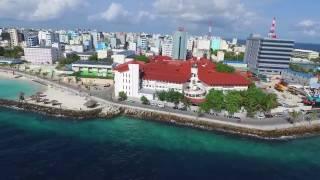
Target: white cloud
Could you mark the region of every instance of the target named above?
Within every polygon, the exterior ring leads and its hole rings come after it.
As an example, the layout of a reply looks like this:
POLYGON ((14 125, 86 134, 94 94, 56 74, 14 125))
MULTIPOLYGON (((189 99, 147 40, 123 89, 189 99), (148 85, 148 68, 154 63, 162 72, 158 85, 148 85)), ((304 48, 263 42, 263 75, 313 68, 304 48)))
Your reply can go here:
POLYGON ((245 8, 244 4, 239 0, 176 0, 154 0, 153 7, 155 11, 159 17, 169 18, 175 21, 175 23, 188 23, 192 24, 207 23, 211 20, 215 26, 219 28, 231 27, 236 28, 241 28, 245 26, 251 25, 253 20, 255 20, 255 13, 252 12, 245 8))
POLYGON ((151 12, 141 10, 137 12, 130 12, 124 8, 122 4, 118 3, 112 2, 105 11, 101 12, 101 13, 89 16, 89 20, 97 20, 101 19, 111 23, 115 23, 120 24, 124 23, 135 24, 139 23, 143 20, 149 19, 153 19, 156 17, 150 13, 151 12))
POLYGON ((320 36, 320 22, 308 19, 304 20, 303 20, 298 23, 297 26, 298 31, 299 31, 306 35, 311 36, 320 36))
POLYGON ((121 4, 115 3, 111 3, 111 4, 105 11, 100 14, 102 18, 109 22, 115 22, 113 21, 123 20, 129 17, 129 12, 126 10, 124 8, 121 4))
POLYGON ((65 12, 69 10, 79 6, 84 0, 0 0, 0 18, 5 18, 21 20, 36 21, 43 21, 47 20, 54 19, 61 16, 65 12))

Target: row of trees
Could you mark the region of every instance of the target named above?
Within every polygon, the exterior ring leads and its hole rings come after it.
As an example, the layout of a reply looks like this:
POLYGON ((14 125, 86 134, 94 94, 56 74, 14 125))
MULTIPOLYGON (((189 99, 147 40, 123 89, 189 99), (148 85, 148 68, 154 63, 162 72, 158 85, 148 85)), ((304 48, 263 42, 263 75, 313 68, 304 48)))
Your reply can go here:
POLYGON ((74 54, 72 54, 68 55, 66 58, 62 58, 58 60, 59 63, 58 68, 61 68, 65 66, 66 65, 71 64, 81 59, 80 58, 78 55, 74 54))
POLYGON ((210 112, 210 110, 215 110, 213 111, 219 112, 222 110, 226 110, 229 114, 233 114, 240 111, 243 106, 250 117, 254 116, 258 112, 270 112, 274 108, 278 106, 277 98, 275 94, 269 94, 265 93, 260 89, 254 86, 250 86, 247 91, 231 91, 225 94, 221 91, 211 90, 206 97, 206 101, 200 105, 200 110, 206 112, 210 112))
MULTIPOLYGON (((243 61, 244 57, 244 53, 242 52, 235 52, 231 51, 231 52, 225 50, 221 50, 224 52, 224 59, 234 61, 243 61)), ((215 50, 211 49, 210 52, 211 56, 212 54, 216 56, 217 56, 217 54, 218 50, 215 50)))
POLYGON ((177 106, 180 103, 182 103, 185 107, 186 108, 190 107, 191 103, 192 102, 181 93, 173 90, 173 89, 168 90, 170 91, 160 91, 156 93, 157 98, 161 101, 165 101, 168 102, 173 103, 177 106))
MULTIPOLYGON (((71 64, 81 59, 80 58, 78 55, 74 54, 72 54, 68 55, 66 58, 62 58, 58 60, 59 63, 58 68, 61 68, 65 66, 66 65, 71 64)), ((98 61, 99 59, 98 60, 98 56, 96 53, 94 54, 88 58, 90 59, 88 60, 94 61, 98 61)))
POLYGON ((220 62, 216 64, 216 69, 218 72, 222 72, 231 73, 235 72, 235 68, 232 67, 228 65, 224 64, 220 62))
POLYGON ((138 55, 140 56, 136 56, 135 59, 137 61, 141 61, 147 63, 149 62, 149 58, 147 56, 143 55, 138 55))
POLYGON ((292 64, 292 63, 289 65, 291 70, 298 72, 308 73, 312 73, 315 71, 312 69, 308 69, 300 66, 296 64, 292 64))
POLYGON ((23 57, 24 51, 21 47, 17 46, 12 49, 6 49, 2 47, 0 47, 0 56, 3 56, 9 58, 20 58, 22 55, 23 57))

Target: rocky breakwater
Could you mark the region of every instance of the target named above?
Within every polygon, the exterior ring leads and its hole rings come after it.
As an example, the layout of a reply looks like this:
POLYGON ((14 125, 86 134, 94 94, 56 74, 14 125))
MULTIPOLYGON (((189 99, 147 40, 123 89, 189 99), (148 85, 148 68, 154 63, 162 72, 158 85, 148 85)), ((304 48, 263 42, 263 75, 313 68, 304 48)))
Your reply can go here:
POLYGON ((64 109, 57 107, 51 107, 35 104, 24 102, 19 102, 11 100, 1 99, 0 100, 0 106, 3 107, 12 108, 26 111, 31 112, 41 113, 46 115, 60 117, 66 117, 74 119, 85 119, 96 118, 100 116, 103 108, 99 108, 91 110, 83 110, 79 111, 75 110, 64 109))
POLYGON ((235 125, 226 124, 221 122, 221 123, 212 122, 204 120, 200 118, 195 117, 181 116, 173 115, 169 113, 154 111, 145 111, 132 108, 121 108, 121 114, 125 116, 147 120, 151 120, 156 121, 168 123, 201 129, 205 130, 214 131, 225 132, 233 134, 237 134, 250 137, 254 137, 264 139, 275 139, 292 138, 305 136, 318 135, 320 134, 320 124, 298 125, 293 125, 289 128, 282 128, 271 130, 265 130, 257 128, 247 128, 235 125))
POLYGON ((99 115, 99 117, 104 118, 113 118, 119 115, 121 115, 122 112, 120 108, 116 106, 110 105, 105 105, 102 109, 102 110, 99 115))

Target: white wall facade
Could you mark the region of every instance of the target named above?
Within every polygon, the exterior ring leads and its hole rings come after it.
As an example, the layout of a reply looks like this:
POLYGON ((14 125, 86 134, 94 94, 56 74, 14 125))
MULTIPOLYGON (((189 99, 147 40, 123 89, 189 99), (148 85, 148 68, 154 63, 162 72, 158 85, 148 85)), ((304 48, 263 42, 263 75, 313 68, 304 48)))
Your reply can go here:
POLYGON ((72 51, 80 53, 83 53, 84 52, 84 48, 83 45, 66 45, 65 47, 65 51, 72 51))
POLYGON ((162 56, 165 56, 172 57, 172 54, 173 46, 172 42, 164 42, 162 45, 162 56))
POLYGON ((18 33, 16 29, 9 29, 8 31, 10 35, 10 43, 11 47, 18 46, 19 45, 18 38, 18 33))
POLYGON ((58 50, 55 48, 24 48, 25 60, 32 63, 33 64, 52 64, 58 59, 59 55, 58 50))
POLYGON ((51 32, 47 31, 39 31, 38 34, 38 38, 40 43, 39 44, 42 42, 46 43, 44 44, 42 44, 48 47, 51 47, 52 45, 53 34, 51 32))
POLYGON ((161 81, 149 80, 143 80, 142 83, 142 87, 145 89, 147 89, 155 91, 169 91, 171 89, 182 93, 183 91, 183 84, 174 83, 161 81))
POLYGON ((126 93, 128 97, 139 97, 139 93, 140 85, 139 87, 140 82, 139 71, 139 65, 137 64, 129 64, 128 66, 129 70, 124 72, 121 72, 115 71, 114 82, 115 80, 115 96, 117 97, 120 91, 121 93, 122 91, 126 93))

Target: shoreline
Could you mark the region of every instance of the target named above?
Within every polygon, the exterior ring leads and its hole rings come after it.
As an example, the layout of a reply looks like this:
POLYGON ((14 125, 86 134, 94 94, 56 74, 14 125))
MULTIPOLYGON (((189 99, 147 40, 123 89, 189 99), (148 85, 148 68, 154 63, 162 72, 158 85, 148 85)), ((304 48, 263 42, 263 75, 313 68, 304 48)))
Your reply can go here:
POLYGON ((62 109, 53 107, 49 107, 11 100, 0 99, 0 107, 8 108, 16 110, 19 110, 41 114, 48 116, 64 118, 69 118, 75 120, 87 120, 89 121, 96 118, 101 118, 107 120, 122 116, 144 120, 168 124, 172 124, 183 127, 193 128, 201 130, 224 133, 237 136, 241 136, 253 138, 257 139, 274 140, 280 140, 293 139, 318 135, 320 134, 320 125, 298 126, 286 129, 270 130, 262 130, 245 128, 208 122, 198 121, 191 119, 180 117, 173 115, 162 114, 154 112, 146 112, 138 111, 131 109, 118 107, 119 111, 111 113, 107 113, 103 112, 102 108, 90 110, 83 111, 62 109))
MULTIPOLYGON (((300 137, 311 136, 320 134, 320 120, 315 121, 311 124, 304 122, 298 123, 294 125, 287 123, 288 124, 270 125, 263 125, 261 126, 243 123, 229 122, 224 121, 211 118, 201 117, 195 117, 195 116, 178 113, 169 113, 163 110, 157 110, 139 107, 112 102, 101 98, 92 96, 90 98, 99 102, 100 106, 94 109, 82 109, 77 106, 75 107, 64 107, 59 108, 42 104, 26 102, 19 102, 11 100, 0 99, 0 106, 10 108, 44 114, 49 116, 64 117, 75 119, 77 119, 107 118, 108 119, 119 116, 123 116, 164 123, 210 131, 216 131, 235 135, 239 135, 263 139, 290 139, 300 137)), ((71 100, 79 104, 80 100, 78 98, 82 97, 82 95, 87 93, 77 91, 77 90, 37 77, 19 72, 15 75, 23 75, 23 80, 38 81, 47 85, 47 89, 55 89, 50 93, 52 97, 56 97, 57 90, 62 90, 61 96, 65 101, 69 97, 74 98, 71 100)), ((8 75, 10 70, 6 70, 0 69, 0 79, 5 70, 8 75)), ((69 105, 74 106, 74 103, 69 105)))

